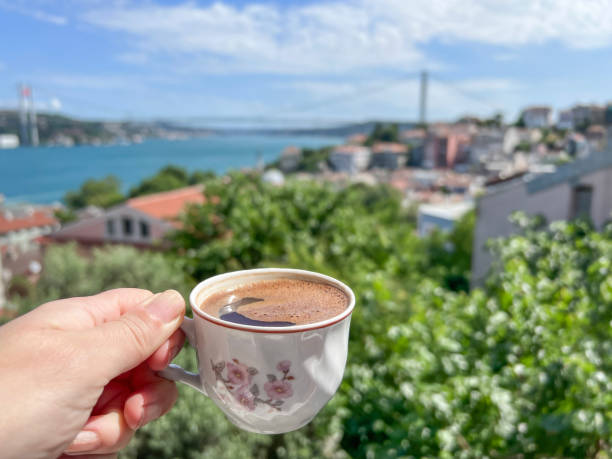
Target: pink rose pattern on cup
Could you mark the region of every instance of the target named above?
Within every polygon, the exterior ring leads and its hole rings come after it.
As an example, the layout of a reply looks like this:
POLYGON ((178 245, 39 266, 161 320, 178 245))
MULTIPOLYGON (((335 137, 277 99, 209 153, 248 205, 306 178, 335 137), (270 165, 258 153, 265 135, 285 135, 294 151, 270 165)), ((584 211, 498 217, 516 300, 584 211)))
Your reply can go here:
POLYGON ((235 359, 231 361, 214 363, 211 359, 211 365, 217 381, 221 381, 237 402, 249 411, 253 411, 258 404, 265 404, 279 411, 285 400, 293 396, 293 389, 290 381, 296 379, 290 373, 291 362, 287 360, 279 361, 276 368, 281 375, 266 374, 267 382, 262 385, 268 399, 261 398, 258 383, 253 383, 253 379, 259 372, 256 368, 247 366, 235 359))

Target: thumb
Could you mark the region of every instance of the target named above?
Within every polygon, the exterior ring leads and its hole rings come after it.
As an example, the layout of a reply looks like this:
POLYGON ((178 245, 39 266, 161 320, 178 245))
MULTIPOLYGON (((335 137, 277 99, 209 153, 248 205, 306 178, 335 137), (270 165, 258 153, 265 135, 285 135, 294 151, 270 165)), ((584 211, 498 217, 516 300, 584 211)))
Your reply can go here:
POLYGON ((107 322, 87 332, 88 348, 92 350, 96 359, 96 366, 103 376, 109 380, 135 367, 143 362, 161 346, 179 327, 183 320, 183 315, 185 311, 185 303, 183 297, 176 290, 168 290, 149 298, 139 305, 122 315, 116 320, 107 322))

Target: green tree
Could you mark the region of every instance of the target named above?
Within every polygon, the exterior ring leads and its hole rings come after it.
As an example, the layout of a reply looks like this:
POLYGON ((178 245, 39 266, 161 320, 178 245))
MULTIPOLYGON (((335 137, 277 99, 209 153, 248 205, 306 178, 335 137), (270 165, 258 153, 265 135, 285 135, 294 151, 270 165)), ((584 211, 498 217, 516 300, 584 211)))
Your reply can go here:
POLYGON ((62 208, 55 210, 54 215, 62 224, 64 224, 69 223, 76 220, 77 216, 75 212, 69 208, 62 208))
POLYGON ((316 149, 306 148, 302 148, 302 154, 296 171, 307 172, 317 172, 320 170, 321 164, 327 164, 330 155, 333 148, 334 147, 328 146, 316 149))
MULTIPOLYGON (((484 288, 467 292, 474 214, 467 214, 449 234, 437 233, 422 239, 415 234, 414 213, 402 207, 400 196, 390 188, 354 185, 338 189, 330 185, 289 180, 283 187, 268 186, 255 174, 236 174, 206 180, 207 203, 189 208, 181 229, 172 235, 173 253, 150 253, 122 247, 98 249, 85 259, 71 246, 49 248, 41 278, 33 293, 24 289, 24 308, 47 299, 93 293, 109 287, 135 285, 156 291, 177 286, 184 292, 195 282, 220 272, 266 266, 286 266, 321 271, 343 280, 355 290, 358 304, 353 313, 346 374, 340 389, 313 422, 298 431, 274 437, 244 433, 231 425, 213 403, 189 388, 181 387, 178 403, 165 417, 141 429, 121 457, 250 458, 347 458, 439 457, 444 458, 519 457, 571 457, 610 458, 612 445, 612 341, 609 334, 612 315, 612 225, 598 234, 587 222, 550 223, 518 213, 514 218, 522 233, 490 242, 497 261, 484 288)), ((195 353, 187 347, 176 360, 187 369, 196 370, 195 353)))
POLYGON ((201 184, 205 183, 215 178, 216 174, 212 171, 208 170, 207 171, 195 170, 189 178, 189 185, 201 184))
POLYGON ((515 152, 530 152, 532 147, 532 146, 530 142, 526 140, 521 140, 515 148, 515 152))
POLYGON ((121 191, 120 181, 115 177, 110 175, 102 179, 90 179, 83 183, 79 190, 66 192, 64 199, 69 209, 73 210, 82 208, 91 205, 107 208, 119 203, 125 199, 121 191))
POLYGON ((43 263, 44 268, 38 281, 33 295, 26 297, 21 303, 22 309, 26 310, 43 302, 62 298, 95 294, 108 289, 123 287, 134 287, 143 288, 158 292, 173 288, 187 294, 189 284, 174 258, 160 253, 142 251, 126 246, 112 246, 94 249, 87 257, 80 254, 75 244, 53 245, 46 251, 43 263))
MULTIPOLYGON (((130 197, 134 197, 149 194, 167 191, 187 186, 191 183, 189 175, 185 169, 178 166, 168 165, 159 171, 158 173, 151 177, 143 180, 138 186, 134 187, 130 190, 130 197)), ((197 175, 195 177, 197 180, 203 176, 197 175)))
POLYGON ((386 124, 380 123, 376 123, 374 128, 372 132, 368 137, 364 145, 372 146, 371 145, 377 142, 399 142, 399 129, 397 123, 386 124))

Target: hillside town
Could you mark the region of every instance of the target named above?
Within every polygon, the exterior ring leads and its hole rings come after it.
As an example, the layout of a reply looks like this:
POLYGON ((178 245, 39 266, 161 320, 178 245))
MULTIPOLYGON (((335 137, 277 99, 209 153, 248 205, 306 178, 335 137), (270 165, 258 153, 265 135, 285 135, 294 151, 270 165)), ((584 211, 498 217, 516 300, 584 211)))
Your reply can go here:
MULTIPOLYGON (((453 123, 438 123, 402 130, 391 124, 378 124, 373 131, 350 135, 343 144, 315 150, 289 146, 284 149, 276 162, 263 171, 263 180, 281 186, 287 179, 329 182, 341 187, 353 182, 372 185, 387 184, 401 194, 404 205, 416 209, 417 233, 423 236, 435 229, 447 232, 467 213, 475 209, 477 215, 474 233, 472 283, 477 286, 489 270, 491 259, 484 247, 488 239, 512 234, 515 230, 509 220, 511 213, 520 210, 545 217, 548 221, 586 216, 599 228, 609 219, 612 209, 612 150, 612 106, 577 105, 559 112, 555 122, 551 107, 535 106, 525 108, 516 123, 505 126, 499 117, 487 120, 465 117, 453 123)), ((0 200, 0 307, 5 301, 6 289, 14 276, 24 276, 34 283, 39 273, 45 248, 52 244, 75 242, 85 249, 106 244, 126 244, 141 248, 163 248, 165 234, 178 226, 181 213, 188 204, 206 202, 205 190, 198 185, 134 198, 105 209, 91 206, 78 210, 73 221, 62 224, 57 216, 63 205, 9 204, 0 200)))

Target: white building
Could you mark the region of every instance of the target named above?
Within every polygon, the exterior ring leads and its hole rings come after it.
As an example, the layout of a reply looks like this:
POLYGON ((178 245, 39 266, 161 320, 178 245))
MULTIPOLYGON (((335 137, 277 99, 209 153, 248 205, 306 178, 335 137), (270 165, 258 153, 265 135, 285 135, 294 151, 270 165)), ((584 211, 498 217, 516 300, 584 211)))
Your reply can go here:
POLYGON ((13 134, 0 134, 0 149, 8 149, 17 148, 19 145, 19 139, 17 135, 13 134))
POLYGON ((372 153, 371 160, 371 167, 391 170, 395 170, 403 167, 406 163, 408 152, 408 148, 405 144, 390 142, 379 142, 372 145, 371 152, 372 153))
POLYGON ((472 201, 462 201, 460 202, 453 202, 434 204, 420 204, 418 212, 418 220, 417 229, 420 237, 424 237, 436 229, 446 232, 452 230, 456 222, 464 216, 464 215, 475 207, 472 201))
POLYGON ((59 224, 53 214, 53 209, 45 207, 37 207, 29 205, 8 207, 0 204, 0 254, 9 252, 17 254, 32 249, 36 244, 36 239, 50 234, 55 230, 59 228, 59 224))
POLYGON ((526 142, 532 144, 539 142, 542 136, 539 129, 525 129, 514 127, 509 127, 505 130, 504 134, 502 150, 505 155, 509 155, 513 154, 517 146, 522 142, 526 142))
POLYGON ((566 129, 570 130, 574 129, 574 119, 572 109, 568 110, 563 110, 559 112, 557 124, 557 128, 562 129, 566 129))
POLYGON ((371 154, 370 149, 366 147, 357 145, 341 145, 336 147, 335 147, 330 156, 329 160, 335 170, 341 172, 356 173, 364 170, 369 166, 371 154))
POLYGON ((42 256, 39 241, 59 228, 59 224, 53 215, 54 209, 49 207, 26 205, 17 205, 9 206, 2 203, 2 195, 0 195, 0 311, 5 303, 5 286, 15 274, 37 274, 36 265, 40 271, 40 260, 42 256))
POLYGON ((579 127, 586 124, 603 124, 605 121, 605 107, 593 104, 578 104, 571 108, 573 122, 575 127, 579 127))
POLYGON ((523 110, 522 114, 522 118, 524 123, 527 128, 540 128, 547 127, 551 126, 552 122, 552 111, 550 107, 544 106, 533 106, 527 108, 523 110))
POLYGON ((502 130, 498 129, 483 129, 473 136, 472 142, 470 146, 470 161, 473 163, 478 163, 483 162, 489 159, 501 156, 504 152, 504 134, 502 130))
POLYGON ((301 149, 295 146, 287 146, 281 153, 279 161, 279 166, 281 170, 285 173, 295 171, 298 167, 299 163, 301 159, 302 153, 301 149))
POLYGON ((488 187, 485 193, 477 202, 472 261, 472 285, 481 284, 491 267, 492 257, 485 245, 489 239, 508 236, 518 231, 508 219, 514 211, 523 211, 530 215, 541 215, 549 222, 560 220, 568 220, 578 217, 589 217, 598 229, 611 217, 612 207, 612 151, 591 154, 586 157, 560 167, 553 173, 527 174, 515 179, 488 187))

